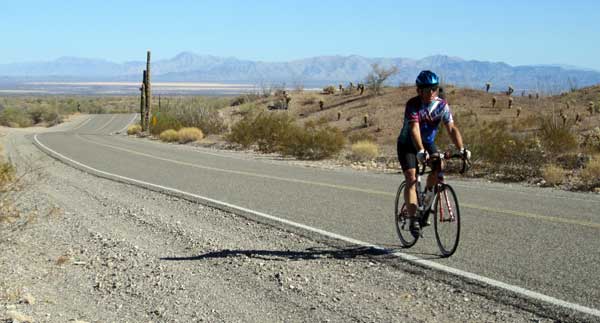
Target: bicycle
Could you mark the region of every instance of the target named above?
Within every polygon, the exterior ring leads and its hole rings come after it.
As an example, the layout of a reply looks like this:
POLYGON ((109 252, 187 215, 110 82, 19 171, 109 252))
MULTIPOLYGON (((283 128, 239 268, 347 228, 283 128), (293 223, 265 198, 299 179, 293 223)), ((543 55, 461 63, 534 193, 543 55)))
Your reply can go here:
POLYGON ((460 212, 458 199, 454 190, 450 185, 444 182, 443 160, 458 158, 462 159, 462 168, 460 172, 462 175, 470 166, 470 162, 460 154, 451 154, 449 151, 442 154, 437 153, 432 155, 428 161, 422 167, 419 165, 417 171, 417 181, 416 185, 417 195, 417 208, 416 219, 420 227, 420 235, 414 235, 410 230, 410 220, 404 200, 404 189, 406 185, 405 180, 401 183, 398 189, 395 202, 395 218, 396 230, 401 243, 404 248, 409 248, 415 245, 419 238, 423 236, 423 228, 429 225, 429 219, 430 213, 434 212, 434 229, 437 243, 443 257, 450 257, 456 250, 458 246, 460 235, 460 212), (421 178, 423 174, 432 172, 434 167, 439 171, 434 189, 434 193, 433 197, 427 206, 423 205, 425 194, 425 185, 421 185, 421 178), (428 165, 431 171, 424 172, 428 165))

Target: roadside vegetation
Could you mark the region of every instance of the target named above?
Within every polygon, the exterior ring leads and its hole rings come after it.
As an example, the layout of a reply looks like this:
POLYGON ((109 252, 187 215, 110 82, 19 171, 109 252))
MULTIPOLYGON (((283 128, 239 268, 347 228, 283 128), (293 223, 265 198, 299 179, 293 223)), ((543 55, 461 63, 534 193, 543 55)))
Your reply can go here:
MULTIPOLYGON (((380 81, 396 71, 378 67, 364 84, 351 82, 326 86, 320 91, 304 91, 301 86, 287 92, 284 86, 274 86, 234 97, 164 97, 153 100, 150 131, 143 134, 138 124, 127 129, 129 135, 151 136, 167 142, 196 142, 228 148, 249 149, 309 160, 333 158, 342 164, 362 167, 399 170, 395 150, 396 138, 402 125, 404 105, 415 93, 414 86, 386 87, 380 81), (188 135, 186 128, 196 128, 195 133, 188 135)), ((469 175, 500 181, 525 181, 542 186, 555 186, 571 190, 600 190, 600 86, 577 89, 558 95, 531 92, 489 91, 454 87, 446 84, 443 90, 467 146, 473 153, 474 166, 469 175)), ((135 96, 125 97, 14 97, 0 97, 0 125, 9 126, 54 125, 73 113, 139 113, 139 98, 135 96)), ((442 149, 453 148, 443 127, 436 143, 442 149)), ((454 164, 449 164, 449 173, 457 169, 454 164)))
POLYGON ((25 172, 21 174, 17 174, 16 168, 11 163, 4 161, 3 156, 0 156, 0 245, 8 239, 19 233, 35 220, 37 215, 35 212, 23 213, 21 208, 18 204, 21 192, 25 184, 25 180, 27 176, 32 174, 34 171, 25 172))
POLYGON ((55 96, 0 96, 0 125, 10 127, 23 127, 40 126, 49 127, 61 123, 68 116, 77 113, 101 114, 106 113, 130 113, 139 110, 139 102, 137 98, 130 96, 114 97, 100 96, 102 97, 82 96, 75 97, 55 96))

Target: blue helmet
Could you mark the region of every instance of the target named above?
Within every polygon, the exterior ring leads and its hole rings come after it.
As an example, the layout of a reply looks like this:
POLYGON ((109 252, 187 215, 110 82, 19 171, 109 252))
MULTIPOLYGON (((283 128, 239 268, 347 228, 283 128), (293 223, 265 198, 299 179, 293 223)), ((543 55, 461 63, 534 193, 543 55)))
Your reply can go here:
POLYGON ((421 71, 416 80, 416 84, 418 88, 426 87, 435 86, 439 85, 439 80, 438 76, 434 73, 428 70, 423 70, 425 71, 421 71))

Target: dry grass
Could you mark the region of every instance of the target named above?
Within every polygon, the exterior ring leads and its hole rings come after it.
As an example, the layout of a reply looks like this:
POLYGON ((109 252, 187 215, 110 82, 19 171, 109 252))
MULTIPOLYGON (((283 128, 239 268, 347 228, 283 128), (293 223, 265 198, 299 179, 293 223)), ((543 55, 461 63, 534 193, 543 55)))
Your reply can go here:
POLYGON ((160 133, 159 137, 161 141, 168 142, 175 142, 179 141, 179 136, 178 132, 172 129, 167 129, 160 133))
POLYGON ((559 185, 563 183, 566 179, 567 171, 560 167, 552 164, 545 166, 542 170, 542 175, 545 181, 546 181, 546 185, 553 186, 559 185))
POLYGON ((127 130, 127 134, 130 135, 138 135, 140 134, 142 130, 141 125, 135 124, 136 125, 132 125, 128 126, 127 130))
POLYGON ((177 134, 179 138, 178 141, 183 144, 191 142, 199 141, 199 140, 203 139, 204 135, 202 131, 200 129, 193 127, 189 127, 187 128, 181 128, 178 132, 177 134))
POLYGON ((352 159, 360 161, 365 161, 372 160, 377 157, 379 153, 378 145, 371 141, 363 140, 355 143, 351 145, 352 156, 351 154, 352 159))
POLYGON ((600 186, 600 155, 595 155, 582 171, 581 176, 584 181, 588 183, 592 186, 600 186))

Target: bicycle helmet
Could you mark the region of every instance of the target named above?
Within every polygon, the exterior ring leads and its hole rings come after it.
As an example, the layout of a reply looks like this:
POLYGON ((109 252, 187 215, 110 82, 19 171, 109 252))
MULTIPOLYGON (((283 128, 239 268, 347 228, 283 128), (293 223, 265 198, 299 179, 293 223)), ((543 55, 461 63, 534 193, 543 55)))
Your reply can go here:
POLYGON ((428 70, 423 70, 425 71, 421 71, 416 80, 416 83, 417 87, 421 88, 440 85, 439 84, 439 80, 438 76, 434 73, 428 70))

